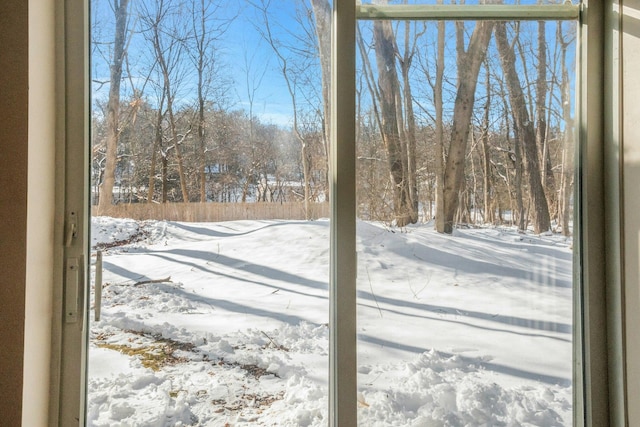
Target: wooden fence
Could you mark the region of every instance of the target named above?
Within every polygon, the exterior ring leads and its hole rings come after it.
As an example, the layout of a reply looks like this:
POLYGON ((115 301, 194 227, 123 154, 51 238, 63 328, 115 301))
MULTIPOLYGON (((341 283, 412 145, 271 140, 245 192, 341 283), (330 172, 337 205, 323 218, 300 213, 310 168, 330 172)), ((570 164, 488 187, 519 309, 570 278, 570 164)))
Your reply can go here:
MULTIPOLYGON (((106 211, 98 211, 97 206, 92 206, 92 216, 109 216, 119 218, 130 218, 138 220, 148 220, 146 219, 192 222, 216 222, 238 220, 264 220, 268 219, 301 220, 306 219, 304 205, 303 203, 273 203, 260 202, 256 203, 171 203, 159 204, 155 203, 123 204, 113 205, 106 211)), ((328 218, 330 214, 330 204, 326 203, 309 203, 310 212, 309 219, 328 218)))

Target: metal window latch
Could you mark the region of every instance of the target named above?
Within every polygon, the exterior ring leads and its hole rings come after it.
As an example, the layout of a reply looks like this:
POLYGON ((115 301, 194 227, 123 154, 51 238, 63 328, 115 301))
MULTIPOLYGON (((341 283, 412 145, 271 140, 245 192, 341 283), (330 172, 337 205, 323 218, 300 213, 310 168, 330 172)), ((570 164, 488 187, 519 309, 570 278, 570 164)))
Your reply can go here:
POLYGON ((70 247, 73 239, 77 237, 77 213, 73 211, 68 214, 66 223, 65 242, 65 247, 70 247))
POLYGON ((81 265, 78 258, 69 258, 66 260, 65 273, 65 317, 66 323, 76 323, 78 319, 78 298, 81 274, 81 265))

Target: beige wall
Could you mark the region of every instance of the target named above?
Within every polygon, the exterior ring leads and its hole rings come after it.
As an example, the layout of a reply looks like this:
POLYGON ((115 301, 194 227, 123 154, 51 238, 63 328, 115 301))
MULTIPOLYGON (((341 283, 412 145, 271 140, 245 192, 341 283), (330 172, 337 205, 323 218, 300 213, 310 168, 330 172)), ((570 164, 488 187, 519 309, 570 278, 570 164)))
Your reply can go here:
POLYGON ((55 163, 55 57, 54 0, 29 0, 29 137, 27 219, 27 256, 24 358, 24 380, 22 426, 45 426, 48 420, 50 367, 51 363, 51 335, 54 245, 53 240, 54 231, 55 163))

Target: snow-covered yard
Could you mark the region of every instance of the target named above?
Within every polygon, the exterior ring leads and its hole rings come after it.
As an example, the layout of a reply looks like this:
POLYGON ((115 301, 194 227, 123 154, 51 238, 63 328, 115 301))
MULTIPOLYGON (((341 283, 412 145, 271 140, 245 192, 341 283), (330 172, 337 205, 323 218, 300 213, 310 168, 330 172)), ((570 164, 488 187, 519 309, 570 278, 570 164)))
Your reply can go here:
MULTIPOLYGON (((104 249, 104 291, 101 320, 91 325, 88 412, 89 426, 239 426, 243 425, 327 426, 329 221, 244 221, 217 223, 144 222, 98 217, 92 223, 93 246, 104 249)), ((359 222, 358 243, 359 424, 363 426, 571 426, 572 396, 572 270, 570 241, 555 235, 537 236, 519 234, 508 228, 457 229, 453 236, 437 235, 429 224, 392 230, 380 224, 359 222)))

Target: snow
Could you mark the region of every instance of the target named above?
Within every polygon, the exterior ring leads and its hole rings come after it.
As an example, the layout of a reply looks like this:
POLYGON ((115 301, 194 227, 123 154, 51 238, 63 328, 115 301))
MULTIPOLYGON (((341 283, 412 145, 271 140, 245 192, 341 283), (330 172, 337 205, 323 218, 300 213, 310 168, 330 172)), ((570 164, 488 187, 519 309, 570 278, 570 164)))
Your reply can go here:
MULTIPOLYGON (((326 426, 328 398, 328 333, 329 221, 242 221, 218 223, 188 223, 118 219, 98 217, 92 219, 92 245, 104 252, 102 318, 90 328, 88 416, 89 426, 326 426)), ((558 235, 520 234, 509 228, 458 229, 453 236, 440 235, 428 224, 399 229, 368 222, 358 222, 358 419, 361 426, 571 426, 572 408, 572 264, 571 241, 558 235)))

